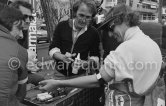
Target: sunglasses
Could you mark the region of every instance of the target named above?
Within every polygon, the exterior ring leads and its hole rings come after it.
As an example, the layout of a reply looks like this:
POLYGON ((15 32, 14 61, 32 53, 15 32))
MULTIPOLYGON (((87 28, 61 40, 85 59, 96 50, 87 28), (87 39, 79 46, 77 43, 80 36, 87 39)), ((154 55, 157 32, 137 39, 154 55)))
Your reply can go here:
POLYGON ((23 22, 24 21, 20 20, 15 22, 12 24, 16 26, 17 29, 18 27, 18 30, 23 30, 23 22))
POLYGON ((120 25, 122 22, 119 17, 115 17, 111 20, 113 21, 109 24, 109 29, 110 31, 114 31, 114 29, 116 25, 120 25))
POLYGON ((23 30, 23 22, 21 21, 17 27, 19 30, 23 30))
POLYGON ((28 17, 30 21, 34 20, 34 17, 29 15, 24 15, 23 20, 25 21, 28 17))
POLYGON ((109 26, 109 30, 113 32, 115 27, 115 25, 114 20, 109 26))

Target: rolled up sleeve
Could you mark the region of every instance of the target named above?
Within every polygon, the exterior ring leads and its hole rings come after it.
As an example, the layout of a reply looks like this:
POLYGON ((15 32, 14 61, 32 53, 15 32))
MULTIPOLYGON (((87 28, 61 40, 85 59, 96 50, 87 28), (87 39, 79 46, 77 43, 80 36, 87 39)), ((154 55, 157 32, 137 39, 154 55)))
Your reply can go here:
POLYGON ((126 59, 120 55, 121 54, 114 51, 111 51, 109 55, 105 58, 103 67, 103 71, 105 71, 109 76, 114 78, 116 82, 117 81, 121 81, 126 78, 130 78, 132 79, 133 77, 132 72, 129 68, 128 70, 128 65, 127 65, 128 63, 126 59), (112 76, 112 73, 114 73, 114 76, 112 76))
POLYGON ((52 58, 55 52, 56 53, 61 53, 60 49, 56 47, 54 48, 52 48, 49 52, 49 56, 52 58))

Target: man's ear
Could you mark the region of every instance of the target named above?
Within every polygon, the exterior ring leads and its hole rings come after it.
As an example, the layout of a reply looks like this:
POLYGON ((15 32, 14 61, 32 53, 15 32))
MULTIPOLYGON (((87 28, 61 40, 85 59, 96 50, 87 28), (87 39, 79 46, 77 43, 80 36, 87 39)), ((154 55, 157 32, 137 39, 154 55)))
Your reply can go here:
POLYGON ((7 5, 11 5, 12 1, 13 0, 8 0, 7 3, 7 5))
POLYGON ((20 21, 16 21, 12 24, 15 26, 17 26, 22 22, 20 21))

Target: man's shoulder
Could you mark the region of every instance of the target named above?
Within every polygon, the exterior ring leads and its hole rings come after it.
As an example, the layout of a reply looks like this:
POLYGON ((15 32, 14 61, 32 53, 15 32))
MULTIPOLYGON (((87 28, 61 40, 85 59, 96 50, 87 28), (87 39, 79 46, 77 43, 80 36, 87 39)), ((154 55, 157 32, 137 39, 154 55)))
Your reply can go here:
POLYGON ((97 32, 98 34, 98 30, 93 26, 91 25, 88 27, 89 31, 97 32))
POLYGON ((1 48, 2 50, 7 48, 4 48, 6 47, 12 51, 14 52, 16 49, 15 49, 17 46, 17 42, 14 38, 10 37, 12 35, 6 34, 2 33, 4 34, 0 33, 0 45, 3 46, 5 47, 3 48, 1 48))
POLYGON ((27 50, 27 49, 23 47, 19 44, 18 43, 19 53, 25 54, 23 55, 28 55, 27 50))
POLYGON ((58 24, 59 27, 69 26, 69 20, 65 20, 60 22, 58 24))
POLYGON ((28 54, 27 49, 26 49, 20 45, 18 43, 18 51, 17 55, 21 63, 25 62, 24 63, 26 64, 28 60, 28 54))

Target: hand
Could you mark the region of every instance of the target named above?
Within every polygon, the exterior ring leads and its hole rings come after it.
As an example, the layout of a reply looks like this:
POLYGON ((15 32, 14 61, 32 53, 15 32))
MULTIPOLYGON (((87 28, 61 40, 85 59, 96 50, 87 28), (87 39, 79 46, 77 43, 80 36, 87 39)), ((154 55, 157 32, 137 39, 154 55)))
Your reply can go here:
POLYGON ((62 57, 62 61, 66 62, 67 63, 68 63, 75 61, 71 58, 73 57, 77 54, 73 53, 75 54, 72 54, 68 52, 66 52, 66 54, 62 57))
POLYGON ((65 55, 66 57, 71 58, 77 55, 75 54, 77 53, 70 54, 72 53, 66 52, 65 55))
POLYGON ((53 55, 55 59, 61 60, 62 61, 66 63, 69 63, 75 61, 71 58, 74 56, 75 56, 75 54, 71 54, 67 52, 66 53, 65 55, 60 53, 54 53, 54 55, 53 55))
POLYGON ((49 92, 54 91, 57 86, 58 88, 58 84, 59 80, 49 79, 50 80, 46 80, 39 82, 39 85, 42 85, 38 88, 41 90, 48 91, 49 92))
POLYGON ((35 63, 36 62, 37 62, 36 56, 37 56, 36 52, 33 51, 29 49, 27 49, 28 55, 28 61, 31 61, 35 63))
POLYGON ((67 56, 62 54, 60 58, 61 58, 62 61, 66 63, 70 63, 74 61, 72 58, 68 57, 67 56))
POLYGON ((34 62, 28 62, 26 66, 27 66, 27 69, 33 73, 35 73, 39 71, 40 69, 37 65, 37 64, 32 63, 34 62))

